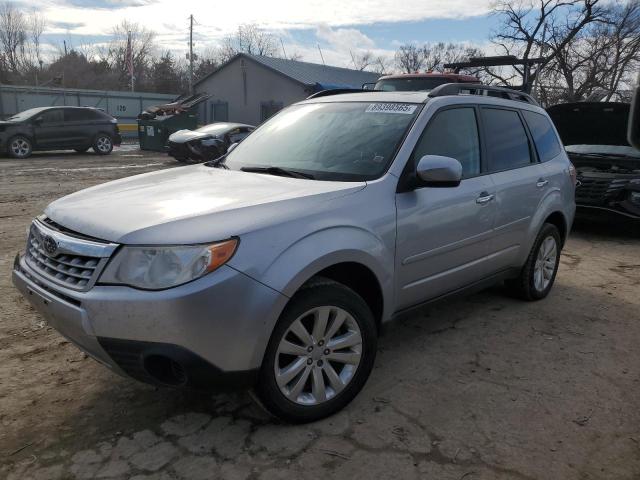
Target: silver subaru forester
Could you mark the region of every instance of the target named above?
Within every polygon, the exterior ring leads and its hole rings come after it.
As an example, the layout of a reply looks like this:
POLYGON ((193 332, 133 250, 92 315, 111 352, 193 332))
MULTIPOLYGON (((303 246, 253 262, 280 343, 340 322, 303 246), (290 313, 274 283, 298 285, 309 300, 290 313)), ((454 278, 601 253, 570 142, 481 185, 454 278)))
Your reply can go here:
POLYGON ((477 85, 445 85, 428 92, 369 92, 315 96, 281 111, 223 157, 212 162, 139 175, 83 190, 55 201, 31 225, 25 254, 17 256, 12 274, 15 285, 53 327, 84 351, 116 372, 153 384, 213 389, 251 386, 264 406, 274 414, 290 422, 307 422, 330 415, 345 406, 362 388, 373 367, 379 326, 400 314, 433 301, 500 282, 524 300, 544 299, 553 285, 562 248, 574 218, 575 172, 545 111, 526 94, 477 85))

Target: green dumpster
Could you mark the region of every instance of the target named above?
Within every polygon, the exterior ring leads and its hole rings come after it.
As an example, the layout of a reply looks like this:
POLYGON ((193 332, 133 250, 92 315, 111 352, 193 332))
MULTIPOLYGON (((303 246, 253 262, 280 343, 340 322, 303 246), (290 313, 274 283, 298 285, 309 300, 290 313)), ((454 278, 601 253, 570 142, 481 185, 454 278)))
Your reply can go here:
POLYGON ((160 151, 164 151, 169 137, 173 133, 179 130, 186 129, 193 129, 197 128, 197 115, 194 113, 185 112, 173 115, 159 115, 152 118, 145 118, 144 116, 138 120, 138 133, 140 148, 143 150, 160 151))

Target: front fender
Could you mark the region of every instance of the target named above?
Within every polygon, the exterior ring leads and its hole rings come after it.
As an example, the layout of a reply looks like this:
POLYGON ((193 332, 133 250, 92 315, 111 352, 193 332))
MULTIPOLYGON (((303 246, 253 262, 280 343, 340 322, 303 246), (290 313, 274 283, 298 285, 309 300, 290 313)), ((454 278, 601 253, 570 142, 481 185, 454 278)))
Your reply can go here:
MULTIPOLYGON (((323 269, 342 262, 357 262, 370 269, 378 279, 383 296, 383 320, 390 318, 393 307, 393 241, 389 247, 373 234, 364 229, 350 226, 336 226, 313 232, 299 239, 284 250, 268 265, 263 274, 256 278, 260 282, 290 298, 304 283, 323 269)), ((259 334, 261 338, 256 344, 260 346, 254 353, 254 362, 261 363, 268 342, 275 325, 286 305, 286 301, 277 306, 278 311, 265 313, 264 323, 261 327, 259 334)))
POLYGON ((261 281, 272 288, 290 297, 310 278, 326 268, 339 263, 348 262, 360 263, 371 270, 376 277, 382 290, 384 307, 383 318, 387 318, 392 308, 393 276, 393 245, 386 245, 384 241, 365 229, 351 226, 338 226, 317 231, 299 239, 280 254, 266 270, 261 281))

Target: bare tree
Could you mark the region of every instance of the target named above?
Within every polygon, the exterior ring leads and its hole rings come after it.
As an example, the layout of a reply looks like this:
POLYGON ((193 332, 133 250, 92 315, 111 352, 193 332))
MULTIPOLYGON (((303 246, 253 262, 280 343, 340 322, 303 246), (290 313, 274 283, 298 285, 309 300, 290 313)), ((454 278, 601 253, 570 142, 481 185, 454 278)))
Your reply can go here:
POLYGON ((395 62, 397 67, 404 73, 414 73, 419 71, 423 67, 424 61, 424 50, 416 45, 414 44, 404 44, 406 45, 401 45, 395 54, 395 62))
MULTIPOLYGON (((537 70, 529 77, 531 82, 535 81, 538 72, 552 62, 585 27, 593 23, 602 21, 607 9, 600 5, 602 0, 498 0, 493 11, 501 20, 501 26, 493 35, 492 40, 504 54, 515 55, 524 59, 530 59, 538 56, 543 58, 537 70), (552 42, 546 40, 552 37, 556 40, 552 42)), ((519 66, 512 69, 486 69, 487 74, 500 83, 511 84, 515 79, 524 75, 524 70, 519 66)))
POLYGON ((147 79, 145 75, 149 70, 152 63, 154 53, 156 49, 154 44, 156 33, 134 22, 124 20, 114 27, 112 31, 113 38, 109 45, 106 57, 112 69, 120 73, 120 87, 124 87, 128 84, 127 59, 127 47, 129 36, 131 40, 131 48, 134 74, 137 86, 143 85, 147 79))
POLYGON ((279 56, 279 50, 277 40, 273 35, 260 29, 257 24, 244 24, 239 26, 235 34, 228 36, 223 40, 219 55, 222 62, 226 61, 238 53, 245 53, 255 55, 268 56, 275 57, 279 56))
POLYGON ((0 42, 3 56, 8 67, 13 74, 19 74, 21 70, 24 57, 25 46, 27 39, 27 23, 24 14, 14 6, 13 2, 6 2, 0 5, 0 42))
POLYGON ((41 68, 44 62, 41 53, 41 37, 46 27, 46 21, 43 15, 33 9, 28 18, 28 31, 33 60, 36 65, 41 68))

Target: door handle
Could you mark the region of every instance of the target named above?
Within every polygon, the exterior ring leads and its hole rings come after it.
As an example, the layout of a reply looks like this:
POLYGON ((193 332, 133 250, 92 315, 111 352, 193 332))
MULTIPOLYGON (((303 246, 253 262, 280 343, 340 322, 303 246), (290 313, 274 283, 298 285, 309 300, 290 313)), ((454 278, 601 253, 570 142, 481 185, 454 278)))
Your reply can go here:
POLYGON ((482 205, 483 205, 494 199, 494 195, 487 192, 482 192, 478 198, 476 199, 476 203, 482 205))
POLYGON ((540 188, 541 188, 547 185, 548 184, 548 180, 541 178, 540 178, 536 184, 537 187, 540 188))

